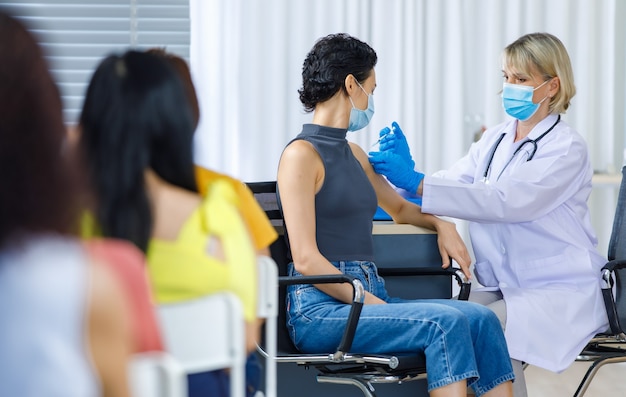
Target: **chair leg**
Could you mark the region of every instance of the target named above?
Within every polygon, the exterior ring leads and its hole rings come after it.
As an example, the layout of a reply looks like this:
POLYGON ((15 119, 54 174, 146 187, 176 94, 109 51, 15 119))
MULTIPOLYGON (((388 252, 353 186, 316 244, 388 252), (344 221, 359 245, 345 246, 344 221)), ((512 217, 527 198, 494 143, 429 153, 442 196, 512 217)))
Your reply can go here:
POLYGON ((607 357, 593 362, 593 364, 589 367, 573 397, 582 397, 586 391, 595 375, 601 367, 607 364, 613 363, 624 362, 626 361, 626 357, 622 356, 615 357, 607 357))
POLYGON ((375 390, 371 383, 360 379, 354 378, 339 377, 323 375, 318 375, 316 380, 320 383, 344 384, 348 385, 352 385, 358 387, 363 393, 365 397, 376 397, 375 390))

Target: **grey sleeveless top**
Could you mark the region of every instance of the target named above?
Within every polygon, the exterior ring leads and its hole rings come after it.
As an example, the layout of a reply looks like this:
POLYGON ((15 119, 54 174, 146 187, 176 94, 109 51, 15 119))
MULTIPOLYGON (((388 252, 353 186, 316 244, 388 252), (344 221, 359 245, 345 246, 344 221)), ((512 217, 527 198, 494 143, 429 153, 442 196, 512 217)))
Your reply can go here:
POLYGON ((357 159, 353 155, 346 138, 347 130, 327 127, 311 124, 305 124, 301 133, 293 140, 304 140, 310 142, 319 154, 325 167, 325 176, 322 187, 315 197, 316 229, 317 245, 322 255, 330 261, 351 260, 373 261, 372 219, 377 207, 377 197, 371 184, 357 159))
POLYGON ((18 246, 13 246, 0 253, 0 330, 0 396, 38 397, 93 397, 101 394, 87 349, 87 312, 89 268, 80 245, 72 240, 59 237, 44 237, 40 236, 18 246))

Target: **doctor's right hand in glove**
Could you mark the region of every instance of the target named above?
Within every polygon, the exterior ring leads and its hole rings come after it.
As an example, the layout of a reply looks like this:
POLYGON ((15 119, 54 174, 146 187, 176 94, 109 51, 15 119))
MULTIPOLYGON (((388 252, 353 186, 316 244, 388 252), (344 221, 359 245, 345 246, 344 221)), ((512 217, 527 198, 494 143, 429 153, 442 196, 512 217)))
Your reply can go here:
POLYGON ((421 195, 420 185, 425 175, 414 170, 415 164, 411 156, 409 148, 405 136, 395 120, 392 124, 392 130, 386 127, 380 131, 380 151, 376 152, 369 152, 369 161, 376 172, 383 175, 394 185, 415 194, 421 195))
POLYGON ((414 170, 415 164, 410 153, 410 150, 406 138, 397 122, 393 121, 391 129, 388 127, 383 128, 379 133, 379 147, 380 151, 388 151, 401 156, 410 168, 414 170))

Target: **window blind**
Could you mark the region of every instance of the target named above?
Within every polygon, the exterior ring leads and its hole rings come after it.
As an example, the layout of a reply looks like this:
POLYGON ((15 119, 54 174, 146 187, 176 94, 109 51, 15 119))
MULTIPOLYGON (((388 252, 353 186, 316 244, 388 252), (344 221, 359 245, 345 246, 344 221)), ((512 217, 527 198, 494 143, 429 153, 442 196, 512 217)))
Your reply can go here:
POLYGON ((72 124, 77 122, 88 82, 98 63, 106 56, 112 53, 120 53, 131 48, 142 49, 153 47, 160 47, 189 60, 190 28, 189 0, 0 0, 0 7, 25 23, 29 30, 35 34, 45 53, 53 76, 59 87, 64 105, 64 118, 67 123, 72 124))

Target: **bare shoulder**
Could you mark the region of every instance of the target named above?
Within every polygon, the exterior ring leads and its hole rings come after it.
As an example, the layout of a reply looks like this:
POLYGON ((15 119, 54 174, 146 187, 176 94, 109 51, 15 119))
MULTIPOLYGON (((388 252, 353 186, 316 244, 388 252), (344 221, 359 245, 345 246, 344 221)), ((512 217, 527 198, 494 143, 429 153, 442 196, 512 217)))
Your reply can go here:
POLYGON ((174 185, 170 185, 162 192, 164 193, 162 197, 164 205, 169 208, 174 206, 175 203, 178 206, 184 207, 191 209, 196 207, 202 202, 202 197, 199 193, 187 190, 174 185))
POLYGON ((89 256, 90 268, 90 299, 92 312, 100 314, 111 313, 118 313, 124 311, 123 296, 121 284, 107 262, 107 259, 100 257, 90 252, 89 256))
MULTIPOLYGON (((113 335, 120 335, 122 343, 129 342, 129 314, 127 310, 127 304, 120 280, 115 276, 113 272, 102 258, 96 258, 92 255, 89 255, 90 280, 89 299, 89 326, 90 334, 97 338, 101 336, 107 338, 113 335)), ((91 343, 98 342, 98 340, 92 340, 91 343)))
POLYGON ((369 162, 368 156, 362 148, 357 144, 349 141, 349 145, 355 158, 357 159, 367 174, 373 174, 374 172, 369 162))
POLYGON ((349 142, 349 145, 354 155, 358 157, 363 157, 367 158, 367 155, 361 147, 357 144, 353 142, 349 142))
POLYGON ((111 271, 99 260, 90 257, 90 265, 91 271, 88 322, 87 321, 89 349, 92 359, 104 392, 103 396, 129 397, 127 373, 125 369, 131 354, 133 341, 132 329, 128 305, 121 286, 111 271))
POLYGON ((292 142, 286 146, 281 156, 281 162, 285 161, 290 163, 299 162, 308 162, 313 161, 320 158, 319 155, 311 143, 304 140, 300 139, 292 142))
POLYGON ((180 229, 190 217, 193 213, 202 203, 202 197, 197 193, 186 190, 179 187, 167 184, 160 187, 152 199, 154 216, 153 237, 166 240, 175 240, 178 236, 180 229))
POLYGON ((282 197, 284 192, 288 194, 287 189, 291 189, 294 192, 312 189, 318 191, 324 179, 325 171, 323 162, 319 154, 310 142, 303 140, 297 140, 290 143, 284 150, 279 163, 277 179, 281 192, 282 197))
POLYGON ((279 180, 286 175, 290 175, 290 179, 294 176, 300 174, 310 175, 323 173, 323 163, 319 154, 310 142, 303 140, 297 140, 290 143, 284 150, 281 156, 279 164, 278 176, 279 180))

